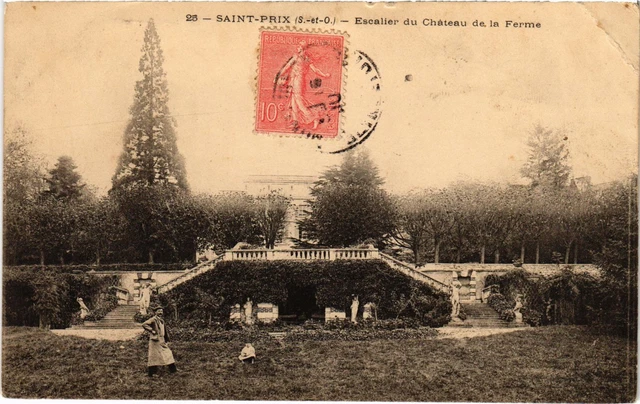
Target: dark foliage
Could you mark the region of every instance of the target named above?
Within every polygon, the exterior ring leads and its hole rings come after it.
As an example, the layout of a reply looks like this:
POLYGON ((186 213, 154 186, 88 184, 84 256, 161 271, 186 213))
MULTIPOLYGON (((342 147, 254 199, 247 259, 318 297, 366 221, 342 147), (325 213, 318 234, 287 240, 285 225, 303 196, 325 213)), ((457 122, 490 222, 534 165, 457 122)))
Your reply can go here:
POLYGON ((34 271, 38 270, 47 271, 58 273, 76 273, 93 271, 100 272, 122 271, 133 272, 166 271, 179 271, 192 268, 194 264, 188 263, 169 263, 147 264, 126 263, 112 264, 90 265, 48 265, 44 267, 39 265, 7 266, 3 267, 13 270, 23 270, 34 271))
POLYGON ((80 310, 76 298, 81 297, 90 310, 98 309, 98 316, 105 310, 110 311, 113 307, 115 296, 108 288, 115 281, 115 277, 111 276, 99 277, 81 274, 66 273, 53 270, 45 271, 33 268, 12 268, 4 267, 3 272, 3 324, 8 325, 35 326, 58 328, 65 328, 70 325, 74 314, 80 310))
POLYGON ((391 269, 386 263, 376 260, 359 261, 340 260, 321 262, 264 261, 260 262, 233 261, 221 262, 215 270, 198 277, 197 282, 186 282, 159 298, 169 313, 177 313, 179 318, 228 321, 231 306, 244 303, 250 297, 254 303, 267 302, 277 304, 281 309, 286 308, 290 294, 306 293, 309 299, 314 300, 316 308, 332 307, 347 310, 354 295, 358 295, 361 303, 371 302, 376 304, 378 318, 416 319, 420 324, 436 327, 448 323, 451 307, 447 297, 431 288, 391 269))

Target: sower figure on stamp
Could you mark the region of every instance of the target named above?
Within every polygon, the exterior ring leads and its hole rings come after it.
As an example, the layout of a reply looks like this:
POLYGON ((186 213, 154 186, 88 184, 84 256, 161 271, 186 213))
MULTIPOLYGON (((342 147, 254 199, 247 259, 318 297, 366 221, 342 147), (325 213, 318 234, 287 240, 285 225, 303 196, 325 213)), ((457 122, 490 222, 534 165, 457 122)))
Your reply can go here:
POLYGON ((307 79, 310 70, 319 76, 325 78, 330 77, 330 73, 324 73, 314 65, 310 55, 306 51, 307 46, 305 41, 301 41, 298 46, 297 53, 293 55, 277 74, 274 80, 275 87, 279 85, 285 87, 289 94, 289 101, 290 119, 294 126, 302 125, 313 124, 313 129, 316 129, 322 118, 324 111, 317 106, 312 105, 305 96, 307 79))
POLYGON ((159 367, 167 365, 171 373, 175 373, 177 370, 172 352, 168 346, 169 336, 163 317, 163 310, 161 307, 155 308, 155 315, 144 323, 141 326, 150 333, 148 353, 148 377, 157 376, 159 367))

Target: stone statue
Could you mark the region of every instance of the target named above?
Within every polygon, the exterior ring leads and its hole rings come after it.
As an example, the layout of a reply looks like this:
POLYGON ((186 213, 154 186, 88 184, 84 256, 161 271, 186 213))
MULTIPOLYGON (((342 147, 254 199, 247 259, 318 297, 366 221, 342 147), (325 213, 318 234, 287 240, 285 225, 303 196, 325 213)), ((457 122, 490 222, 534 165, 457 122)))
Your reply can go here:
POLYGON ((515 301, 515 306, 513 310, 515 317, 515 322, 518 323, 522 323, 523 321, 523 316, 520 310, 521 310, 523 306, 522 303, 521 296, 517 294, 515 301))
POLYGON ((247 301, 244 306, 245 320, 245 324, 249 325, 253 324, 253 315, 252 317, 253 309, 253 304, 250 298, 247 298, 247 301))
POLYGON ((139 309, 141 314, 146 315, 150 305, 151 291, 151 286, 150 284, 146 284, 141 288, 140 292, 139 305, 139 309))
POLYGON ((355 324, 356 322, 357 324, 357 316, 359 305, 359 300, 358 296, 354 296, 352 301, 351 308, 351 322, 355 324))
POLYGON ((77 300, 77 301, 80 306, 80 317, 83 321, 85 318, 90 312, 88 308, 84 302, 82 298, 78 297, 77 300))
POLYGON ((459 318, 460 308, 460 289, 461 285, 459 281, 455 280, 451 286, 451 295, 452 311, 451 316, 452 320, 459 318))

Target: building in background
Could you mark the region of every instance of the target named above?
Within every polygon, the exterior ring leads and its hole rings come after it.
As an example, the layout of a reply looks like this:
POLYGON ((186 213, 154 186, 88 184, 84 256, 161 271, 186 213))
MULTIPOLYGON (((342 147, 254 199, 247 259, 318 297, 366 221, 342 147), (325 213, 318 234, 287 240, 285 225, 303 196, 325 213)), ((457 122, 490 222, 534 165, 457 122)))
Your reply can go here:
POLYGON ((304 212, 308 207, 307 201, 310 197, 310 189, 318 177, 313 176, 291 175, 249 175, 244 183, 244 191, 253 196, 265 195, 273 191, 279 192, 283 195, 291 199, 291 204, 286 217, 284 232, 280 246, 287 246, 292 244, 292 239, 300 239, 301 235, 298 225, 298 221, 304 217, 304 212))

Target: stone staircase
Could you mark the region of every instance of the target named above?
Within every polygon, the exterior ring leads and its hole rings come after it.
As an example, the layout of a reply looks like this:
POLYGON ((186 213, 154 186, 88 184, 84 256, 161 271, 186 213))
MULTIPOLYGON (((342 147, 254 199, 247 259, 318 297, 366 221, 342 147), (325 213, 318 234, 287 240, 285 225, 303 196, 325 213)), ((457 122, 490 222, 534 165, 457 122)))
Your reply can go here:
POLYGON ((218 262, 222 261, 225 256, 222 255, 210 261, 207 261, 198 265, 193 268, 189 269, 182 275, 162 285, 156 287, 159 294, 165 293, 169 291, 177 286, 211 270, 215 268, 218 262))
POLYGON ((110 312, 106 314, 104 318, 96 322, 85 322, 84 325, 78 326, 73 326, 74 329, 129 329, 142 328, 139 323, 135 322, 133 318, 136 312, 138 312, 139 306, 137 305, 120 305, 110 312))
POLYGON ((519 324, 502 320, 497 312, 487 304, 483 303, 464 303, 460 305, 467 316, 466 320, 459 322, 450 322, 448 326, 487 328, 510 328, 527 326, 524 324, 519 324))
POLYGON ((434 289, 448 294, 450 290, 449 286, 431 277, 416 270, 410 265, 381 252, 380 251, 379 257, 392 268, 418 281, 429 285, 434 288, 434 289))

